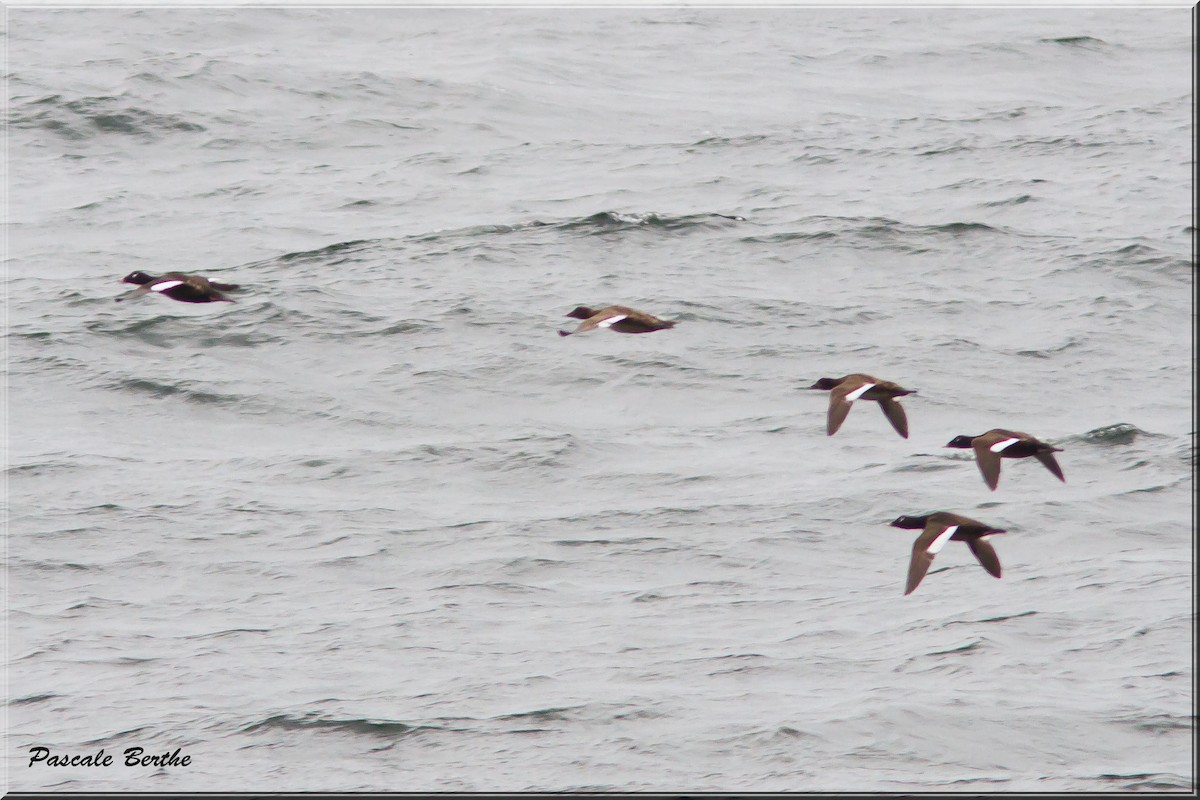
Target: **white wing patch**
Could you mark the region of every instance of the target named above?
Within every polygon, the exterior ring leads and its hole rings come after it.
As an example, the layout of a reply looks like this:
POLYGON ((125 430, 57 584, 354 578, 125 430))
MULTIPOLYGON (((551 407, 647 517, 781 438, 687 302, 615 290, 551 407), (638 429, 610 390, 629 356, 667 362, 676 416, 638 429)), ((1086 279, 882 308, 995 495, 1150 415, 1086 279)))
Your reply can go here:
POLYGON ((877 384, 871 383, 867 383, 845 396, 845 401, 852 402, 858 399, 866 392, 875 386, 877 384))
POLYGON ((992 453, 1000 453, 1010 446, 1022 440, 1018 438, 1010 438, 993 444, 989 449, 992 453))
POLYGON ((627 318, 627 315, 621 314, 623 315, 616 315, 608 318, 597 323, 598 327, 606 328, 618 322, 627 318))
POLYGON ((158 283, 150 287, 150 291, 162 292, 183 284, 184 282, 180 280, 171 280, 158 283))
POLYGON ((928 553, 932 555, 938 553, 946 543, 958 529, 957 525, 948 527, 931 542, 926 551, 928 553))

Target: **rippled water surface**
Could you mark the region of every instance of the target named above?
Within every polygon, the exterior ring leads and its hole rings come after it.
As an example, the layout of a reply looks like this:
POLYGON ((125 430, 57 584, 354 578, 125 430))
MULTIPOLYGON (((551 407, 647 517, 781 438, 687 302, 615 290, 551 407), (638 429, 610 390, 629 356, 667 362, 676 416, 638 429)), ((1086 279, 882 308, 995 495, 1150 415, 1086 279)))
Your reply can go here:
POLYGON ((8 782, 16 790, 272 790, 1181 791, 1194 789, 1192 82, 1189 9, 27 9, 8 11, 8 145, 8 782), (887 526, 898 515, 952 509, 1008 530, 994 540, 1005 574, 992 580, 960 543, 949 543, 916 593, 902 596, 913 532, 887 526), (1027 431, 1062 448, 1063 484, 1033 461, 1007 461, 995 493, 951 438, 997 427, 1027 431), (911 438, 899 438, 872 402, 860 401, 835 437, 824 434, 828 395, 806 386, 861 371, 920 390, 905 399, 911 438), (185 305, 157 295, 114 304, 131 271, 192 271, 243 285, 234 304, 185 305), (616 302, 680 321, 674 329, 636 337, 601 331, 562 339, 570 308, 616 302), (30 746, 63 754, 182 749, 189 767, 27 767, 30 746))

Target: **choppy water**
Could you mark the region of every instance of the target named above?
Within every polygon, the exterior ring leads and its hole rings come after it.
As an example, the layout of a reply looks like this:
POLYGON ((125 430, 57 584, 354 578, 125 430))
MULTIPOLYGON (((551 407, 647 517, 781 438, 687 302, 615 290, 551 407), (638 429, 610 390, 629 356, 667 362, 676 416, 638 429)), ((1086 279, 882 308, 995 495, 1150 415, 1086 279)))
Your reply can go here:
POLYGON ((8 424, 9 782, 13 790, 470 790, 1077 791, 1193 789, 1194 724, 1191 14, 1188 9, 397 9, 9 10, 8 424), (894 516, 952 509, 1009 529, 996 543, 1006 575, 993 581, 958 543, 946 547, 915 594, 901 596, 913 534, 886 525, 894 516), (836 437, 824 436, 826 393, 801 390, 817 378, 866 371, 921 390, 906 400, 912 436, 901 440, 871 404, 860 402, 836 437), (953 436, 994 427, 1024 429, 1063 448, 1064 485, 1033 462, 1008 462, 993 494, 967 453, 942 447, 953 436), (115 305, 129 271, 190 270, 247 286, 238 303, 191 307, 158 296, 115 305), (555 336, 576 304, 625 303, 681 323, 651 336, 555 336), (60 754, 183 749, 188 768, 28 768, 32 745, 60 754))

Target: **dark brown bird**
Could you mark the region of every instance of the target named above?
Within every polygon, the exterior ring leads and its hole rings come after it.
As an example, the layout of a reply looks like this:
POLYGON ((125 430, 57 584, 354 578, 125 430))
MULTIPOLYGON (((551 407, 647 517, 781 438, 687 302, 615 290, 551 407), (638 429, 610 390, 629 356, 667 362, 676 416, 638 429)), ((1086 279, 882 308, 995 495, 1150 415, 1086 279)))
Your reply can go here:
POLYGON ((958 435, 944 447, 974 450, 978 466, 986 483, 993 491, 997 488, 1001 469, 1001 458, 1026 458, 1032 456, 1042 463, 1051 473, 1065 483, 1065 477, 1053 454, 1063 450, 1045 443, 1026 433, 999 429, 992 429, 978 436, 958 435))
POLYGON ((965 541, 972 552, 987 572, 997 578, 1001 578, 1001 564, 995 551, 987 539, 991 535, 1007 532, 966 517, 949 512, 939 511, 927 515, 911 516, 901 516, 890 523, 894 527, 923 530, 913 545, 904 595, 912 594, 925 576, 936 555, 948 540, 965 541))
POLYGON ((564 316, 584 320, 574 331, 558 330, 559 336, 568 336, 574 333, 586 332, 598 328, 605 328, 622 333, 646 333, 674 327, 676 321, 659 319, 651 315, 625 306, 613 305, 596 310, 589 307, 579 306, 564 316))
POLYGON ((905 411, 895 399, 918 391, 905 389, 893 382, 881 380, 867 374, 851 374, 838 379, 821 378, 809 388, 831 391, 827 420, 827 435, 832 436, 838 431, 848 414, 854 401, 860 399, 876 401, 895 430, 904 438, 908 438, 908 427, 905 411))
POLYGON ((140 271, 134 271, 121 280, 126 283, 140 284, 139 288, 114 299, 118 302, 152 292, 159 293, 177 301, 191 303, 236 302, 221 292, 236 290, 241 287, 235 284, 228 284, 211 281, 203 277, 174 272, 167 273, 160 277, 155 277, 140 271))

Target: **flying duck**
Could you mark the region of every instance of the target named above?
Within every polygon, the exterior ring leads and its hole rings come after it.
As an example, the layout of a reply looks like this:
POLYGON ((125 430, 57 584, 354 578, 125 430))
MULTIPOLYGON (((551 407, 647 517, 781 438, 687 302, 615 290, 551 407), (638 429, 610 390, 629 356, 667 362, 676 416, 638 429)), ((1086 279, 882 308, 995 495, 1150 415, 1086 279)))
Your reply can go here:
POLYGON ((174 272, 167 273, 157 278, 141 271, 134 271, 123 278, 122 282, 141 285, 138 288, 114 299, 118 302, 150 292, 159 293, 178 301, 191 303, 224 302, 236 302, 221 293, 241 288, 237 285, 210 281, 203 277, 174 272))
POLYGON ((987 540, 990 535, 1007 532, 955 513, 940 511, 925 515, 913 516, 901 516, 890 523, 893 527, 923 530, 914 542, 904 595, 912 594, 926 574, 936 555, 949 540, 965 541, 982 566, 995 578, 1001 578, 1001 565, 995 550, 987 540))
POLYGON ((881 380, 867 374, 852 374, 839 378, 821 378, 809 388, 831 391, 827 420, 827 435, 832 436, 838 431, 848 414, 854 401, 860 399, 876 401, 895 430, 904 438, 908 438, 908 427, 905 411, 895 399, 918 391, 905 389, 893 382, 881 380))
POLYGON ((958 435, 944 447, 964 449, 971 448, 975 451, 978 466, 986 483, 993 491, 997 488, 1001 467, 1001 458, 1024 458, 1033 456, 1058 478, 1065 483, 1065 477, 1053 454, 1063 450, 1044 443, 1027 433, 998 429, 992 429, 978 436, 958 435))
POLYGON ((662 320, 640 311, 625 306, 613 305, 596 310, 589 307, 579 306, 564 316, 584 320, 574 331, 558 330, 559 336, 568 336, 574 333, 586 332, 598 328, 605 328, 622 333, 645 333, 672 328, 677 322, 670 320, 662 320))

